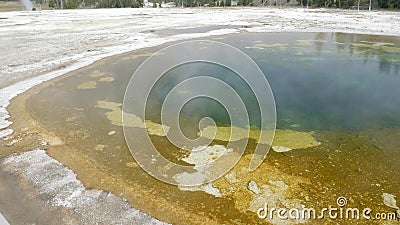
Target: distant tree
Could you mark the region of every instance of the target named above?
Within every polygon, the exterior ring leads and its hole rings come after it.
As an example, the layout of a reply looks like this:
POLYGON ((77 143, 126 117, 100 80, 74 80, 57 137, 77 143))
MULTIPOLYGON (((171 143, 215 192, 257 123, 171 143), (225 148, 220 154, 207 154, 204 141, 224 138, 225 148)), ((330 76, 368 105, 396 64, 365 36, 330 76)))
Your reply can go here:
POLYGON ((238 3, 238 5, 245 6, 249 5, 248 0, 239 0, 238 3))
POLYGON ((232 4, 231 5, 231 0, 226 0, 225 5, 226 6, 231 6, 232 4))
POLYGON ((131 7, 134 8, 138 8, 143 7, 143 0, 134 0, 131 7))
POLYGON ((64 5, 64 9, 74 9, 78 8, 78 2, 73 0, 66 0, 64 5))
POLYGON ((193 7, 195 3, 193 0, 180 0, 181 2, 182 3, 178 6, 189 7, 193 7))
POLYGON ((222 0, 221 1, 219 5, 219 6, 224 7, 225 5, 224 1, 222 0))
POLYGON ((57 4, 55 0, 49 0, 48 4, 49 8, 54 9, 58 8, 57 4))

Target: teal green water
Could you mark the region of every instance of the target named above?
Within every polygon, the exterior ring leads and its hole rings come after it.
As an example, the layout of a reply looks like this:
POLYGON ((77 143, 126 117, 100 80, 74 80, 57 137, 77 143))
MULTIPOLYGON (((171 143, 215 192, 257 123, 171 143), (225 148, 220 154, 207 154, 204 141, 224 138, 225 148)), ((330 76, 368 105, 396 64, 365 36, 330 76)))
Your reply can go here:
MULTIPOLYGON (((384 127, 400 126, 400 50, 400 42, 397 38, 389 37, 335 33, 265 34, 247 33, 243 34, 228 36, 218 40, 239 48, 250 56, 260 67, 265 74, 271 86, 275 97, 278 115, 278 128, 308 130, 360 130, 384 127)), ((260 119, 257 101, 250 91, 248 86, 233 72, 226 68, 214 64, 200 63, 192 63, 177 67, 166 73, 154 88, 149 103, 148 112, 152 120, 159 120, 157 113, 166 94, 178 83, 190 77, 204 75, 213 76, 226 82, 240 94, 245 103, 249 113, 252 127, 257 127, 260 119)), ((213 117, 219 124, 229 125, 229 117, 221 105, 211 99, 195 99, 182 110, 182 114, 191 118, 196 124, 199 119, 205 116, 213 117)))
MULTIPOLYGON (((252 57, 266 74, 275 95, 278 113, 278 127, 285 128, 300 128, 309 130, 322 129, 364 129, 396 126, 400 125, 400 71, 400 42, 397 38, 333 33, 319 33, 317 34, 307 34, 277 38, 281 46, 248 49, 245 45, 244 51, 252 57)), ((263 40, 266 35, 258 35, 250 34, 246 41, 262 47, 263 43, 277 45, 269 39, 280 34, 274 34, 263 40)))

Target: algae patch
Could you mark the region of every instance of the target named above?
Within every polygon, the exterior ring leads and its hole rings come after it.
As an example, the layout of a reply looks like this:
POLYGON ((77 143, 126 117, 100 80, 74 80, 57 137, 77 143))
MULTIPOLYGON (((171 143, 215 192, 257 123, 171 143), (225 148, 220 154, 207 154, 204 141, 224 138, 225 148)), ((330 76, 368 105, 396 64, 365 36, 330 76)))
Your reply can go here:
POLYGON ((112 77, 103 77, 99 79, 99 81, 104 82, 113 82, 114 80, 114 78, 112 77))
MULTIPOLYGON (((264 141, 266 140, 259 140, 260 138, 259 137, 261 133, 261 130, 248 129, 234 126, 229 127, 215 126, 208 126, 199 131, 198 134, 201 138, 202 137, 212 140, 219 140, 228 142, 231 141, 236 141, 249 138, 252 139, 256 140, 257 143, 266 144, 271 144, 264 141)), ((274 131, 268 130, 263 130, 263 134, 265 132, 263 136, 266 134, 272 135, 274 131)))
POLYGON ((142 57, 149 57, 155 55, 153 56, 158 55, 162 55, 166 53, 160 52, 148 52, 146 53, 138 54, 134 54, 127 56, 126 56, 121 59, 126 60, 131 60, 136 59, 142 57))
POLYGON ((164 136, 168 133, 170 127, 163 125, 147 120, 145 122, 139 117, 134 114, 124 112, 124 123, 122 123, 122 105, 121 103, 105 101, 97 101, 96 107, 99 108, 105 109, 110 111, 105 113, 108 120, 114 125, 119 126, 123 126, 137 128, 146 128, 148 133, 151 135, 164 136))
POLYGON ((133 162, 130 162, 126 163, 126 166, 130 168, 139 168, 139 165, 135 162, 131 161, 133 162))
MULTIPOLYGON (((223 127, 207 126, 198 133, 199 136, 209 139, 219 140, 228 142, 229 141, 237 141, 243 139, 249 138, 254 140, 258 143, 263 144, 270 144, 260 139, 261 130, 247 129, 233 126, 231 127, 223 127)), ((290 149, 301 149, 313 147, 320 145, 320 143, 313 136, 315 132, 303 132, 291 130, 284 130, 276 129, 275 134, 273 142, 273 146, 279 146, 284 147, 290 149)), ((273 132, 269 130, 265 130, 261 131, 264 132, 273 132)), ((275 150, 279 148, 275 148, 275 150)))
POLYGON ((95 150, 98 151, 102 151, 108 146, 106 145, 98 144, 95 146, 95 150))
POLYGON ((377 50, 389 53, 396 53, 400 52, 400 48, 395 46, 391 43, 382 43, 376 42, 378 43, 370 42, 360 42, 356 43, 352 43, 353 48, 354 47, 370 49, 377 50))
POLYGON ((97 83, 94 81, 86 81, 88 82, 84 82, 80 84, 77 88, 80 89, 93 89, 97 88, 97 83))
POLYGON ((257 44, 256 44, 252 47, 265 48, 274 48, 278 47, 279 48, 284 47, 288 47, 289 45, 290 44, 283 43, 279 43, 267 44, 263 43, 259 43, 257 44))
MULTIPOLYGON (((105 113, 106 115, 108 120, 114 125, 119 126, 123 126, 122 119, 122 108, 121 110, 122 104, 120 103, 104 101, 97 101, 97 103, 96 107, 109 110, 111 111, 105 113)), ((133 114, 126 113, 125 116, 126 120, 124 125, 128 127, 145 128, 144 124, 141 118, 133 114)))
POLYGON ((303 132, 291 130, 283 130, 277 129, 275 132, 275 136, 273 142, 273 146, 281 146, 292 149, 302 149, 319 146, 321 143, 316 140, 313 136, 315 132, 303 132))
POLYGON ((87 76, 90 76, 88 77, 95 78, 100 77, 104 75, 105 75, 105 73, 101 71, 97 70, 95 70, 87 76))
POLYGON ((281 43, 275 43, 271 44, 263 43, 258 43, 252 46, 248 46, 244 48, 249 49, 253 49, 266 50, 273 51, 277 48, 282 51, 286 51, 289 46, 289 44, 281 43))

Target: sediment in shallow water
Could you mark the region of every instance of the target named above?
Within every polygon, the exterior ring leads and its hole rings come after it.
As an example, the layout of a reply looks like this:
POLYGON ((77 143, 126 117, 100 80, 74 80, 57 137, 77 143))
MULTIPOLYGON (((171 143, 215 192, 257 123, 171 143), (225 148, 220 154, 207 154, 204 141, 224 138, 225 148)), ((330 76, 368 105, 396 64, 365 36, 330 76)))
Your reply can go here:
POLYGON ((131 208, 127 202, 121 198, 111 193, 98 190, 88 190, 83 185, 76 177, 77 175, 57 161, 46 154, 44 150, 33 150, 21 154, 8 157, 0 162, 0 167, 5 171, 18 175, 31 182, 48 201, 52 206, 59 206, 71 208, 81 217, 82 223, 89 224, 99 223, 114 224, 129 224, 133 223, 142 224, 152 224, 156 225, 167 224, 153 218, 137 209, 131 208))

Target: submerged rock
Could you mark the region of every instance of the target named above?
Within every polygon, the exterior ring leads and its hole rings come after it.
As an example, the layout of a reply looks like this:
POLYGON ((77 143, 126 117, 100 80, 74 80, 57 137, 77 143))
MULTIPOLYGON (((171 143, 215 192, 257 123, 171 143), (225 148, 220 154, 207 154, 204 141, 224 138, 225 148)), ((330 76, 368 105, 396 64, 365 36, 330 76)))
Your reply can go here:
MULTIPOLYGON (((260 194, 255 195, 253 199, 250 201, 248 210, 255 213, 262 207, 266 205, 270 208, 285 208, 290 209, 292 208, 301 209, 302 207, 300 200, 288 197, 288 193, 287 185, 282 181, 275 181, 271 183, 279 184, 277 186, 273 184, 269 185, 262 185, 262 189, 260 190, 260 194)), ((294 224, 303 223, 307 221, 300 219, 297 220, 283 220, 277 217, 271 218, 267 217, 266 220, 272 224, 294 224)))
POLYGON ((205 175, 199 172, 193 173, 188 173, 184 172, 186 173, 179 174, 174 177, 176 181, 177 181, 183 185, 178 185, 178 188, 183 191, 203 191, 207 193, 216 197, 221 197, 222 195, 219 189, 213 186, 212 183, 203 184, 199 185, 193 185, 191 186, 186 184, 202 183, 206 179, 205 175))
MULTIPOLYGON (((198 170, 193 173, 189 173, 185 172, 174 176, 174 179, 179 183, 178 188, 184 191, 203 191, 207 193, 216 197, 220 197, 224 195, 219 191, 221 190, 217 188, 209 181, 215 171, 213 171, 213 165, 214 161, 221 157, 230 158, 228 153, 232 153, 233 149, 228 149, 221 145, 216 145, 212 146, 200 146, 196 148, 192 149, 191 153, 186 157, 181 160, 194 165, 193 169, 198 170), (193 185, 198 184, 200 185, 193 185)), ((231 177, 232 181, 236 181, 236 178, 231 177)))
POLYGON ((238 178, 236 177, 236 173, 237 172, 233 171, 229 173, 224 176, 225 180, 229 183, 232 184, 240 182, 240 178, 238 178))
POLYGON ((191 192, 198 191, 203 191, 208 194, 212 195, 216 197, 221 197, 223 196, 220 190, 212 185, 212 183, 208 183, 206 184, 195 186, 178 186, 179 189, 183 191, 193 191, 191 192))
MULTIPOLYGON (((221 179, 218 179, 213 182, 214 187, 218 188, 224 196, 234 200, 235 208, 242 212, 249 212, 256 213, 259 208, 264 206, 266 202, 269 207, 290 207, 301 208, 301 201, 306 194, 304 190, 304 185, 311 185, 310 180, 302 177, 290 175, 268 163, 263 163, 256 171, 249 171, 248 166, 252 157, 251 155, 244 155, 231 171, 221 179)), ((229 154, 237 154, 235 151, 229 154)), ((270 222, 280 222, 278 221, 271 221, 267 219, 270 222)))
POLYGON ((399 209, 399 208, 396 203, 396 196, 388 193, 384 193, 382 194, 383 202, 386 206, 393 208, 398 209, 399 209))
POLYGON ((199 184, 205 183, 207 176, 201 172, 197 172, 191 173, 183 172, 183 173, 175 175, 174 178, 179 184, 178 186, 180 190, 194 191, 203 190, 199 187, 202 185, 196 185, 199 184))
POLYGON ((219 189, 214 187, 212 184, 213 183, 209 183, 206 185, 204 185, 204 191, 207 193, 216 197, 221 197, 222 195, 219 189))
POLYGON ((272 149, 276 152, 281 152, 279 153, 283 152, 287 152, 292 150, 292 149, 287 147, 281 146, 273 146, 272 149))
POLYGON ((248 189, 254 193, 255 194, 261 194, 261 192, 257 185, 255 181, 250 181, 248 184, 248 189))
POLYGON ((223 155, 225 155, 233 151, 232 149, 228 149, 221 145, 215 145, 213 146, 200 146, 196 148, 193 149, 188 157, 183 158, 182 161, 192 164, 196 166, 206 165, 211 163, 223 155))

